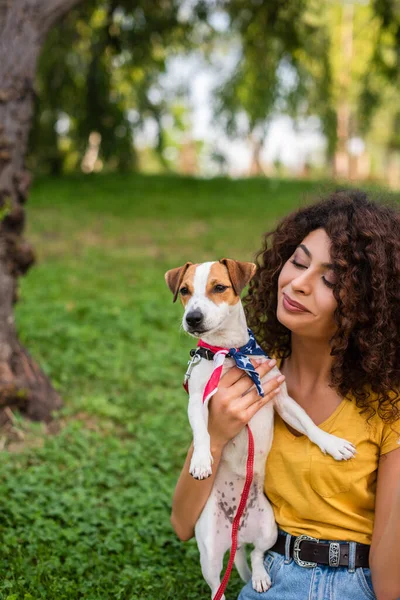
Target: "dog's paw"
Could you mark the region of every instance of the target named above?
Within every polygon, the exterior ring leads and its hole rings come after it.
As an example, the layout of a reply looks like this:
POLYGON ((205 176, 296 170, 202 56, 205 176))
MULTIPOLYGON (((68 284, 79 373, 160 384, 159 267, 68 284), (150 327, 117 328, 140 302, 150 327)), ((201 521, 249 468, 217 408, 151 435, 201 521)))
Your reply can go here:
POLYGON ((260 593, 265 592, 271 587, 271 579, 268 573, 263 569, 264 572, 257 574, 253 572, 252 579, 252 586, 254 590, 260 593))
POLYGON ((196 479, 202 480, 207 478, 212 475, 212 470, 211 465, 213 461, 212 455, 208 452, 198 451, 195 450, 192 457, 189 470, 190 474, 196 479))
POLYGON ((351 459, 356 453, 356 449, 354 445, 350 442, 344 439, 335 436, 330 434, 325 434, 322 439, 317 441, 317 444, 323 453, 331 455, 334 459, 338 461, 351 459))
POLYGON ((211 465, 191 465, 189 472, 195 479, 202 480, 207 478, 211 476, 212 472, 211 465))

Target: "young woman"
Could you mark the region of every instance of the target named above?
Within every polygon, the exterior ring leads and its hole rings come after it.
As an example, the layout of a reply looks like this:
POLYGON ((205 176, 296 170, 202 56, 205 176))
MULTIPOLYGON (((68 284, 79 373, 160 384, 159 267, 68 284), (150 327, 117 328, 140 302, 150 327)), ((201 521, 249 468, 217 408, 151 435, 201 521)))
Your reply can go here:
MULTIPOLYGON (((322 454, 308 439, 290 428, 276 414, 273 445, 266 463, 265 491, 273 507, 280 534, 274 548, 266 553, 265 565, 272 579, 272 587, 265 593, 254 592, 250 581, 241 592, 238 600, 365 600, 395 600, 400 597, 400 404, 398 394, 400 386, 400 212, 395 206, 373 203, 361 192, 337 192, 322 201, 299 210, 283 219, 275 230, 265 234, 263 247, 257 255, 257 272, 251 283, 245 305, 249 324, 265 351, 277 360, 290 394, 322 429, 354 443, 357 449, 357 457, 342 463, 322 454)), ((254 392, 242 395, 248 388, 245 375, 234 367, 224 377, 210 404, 209 428, 214 459, 213 476, 203 481, 195 481, 188 473, 192 447, 189 452, 174 494, 171 521, 179 537, 184 541, 194 536, 194 526, 208 498, 224 445, 236 435, 262 405, 254 392)), ((264 386, 265 403, 272 398, 279 383, 275 378, 264 386)), ((262 377, 270 367, 264 364, 257 367, 262 377)))

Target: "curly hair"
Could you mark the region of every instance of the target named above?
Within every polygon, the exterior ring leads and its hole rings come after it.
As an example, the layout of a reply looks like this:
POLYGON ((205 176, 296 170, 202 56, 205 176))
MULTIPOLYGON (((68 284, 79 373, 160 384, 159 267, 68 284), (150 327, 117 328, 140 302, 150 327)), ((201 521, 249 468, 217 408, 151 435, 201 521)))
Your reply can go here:
POLYGON ((362 413, 368 413, 368 419, 378 412, 384 422, 392 423, 399 418, 400 363, 400 210, 393 202, 374 202, 361 190, 340 190, 332 193, 325 199, 294 211, 280 221, 275 230, 264 233, 262 249, 254 256, 257 268, 244 301, 246 317, 260 344, 266 352, 279 358, 285 358, 291 355, 291 331, 279 322, 276 316, 277 309, 278 277, 284 265, 304 238, 312 231, 322 227, 331 240, 331 259, 334 264, 335 286, 332 290, 337 303, 333 316, 338 329, 329 341, 333 360, 330 385, 343 397, 351 393, 362 413))

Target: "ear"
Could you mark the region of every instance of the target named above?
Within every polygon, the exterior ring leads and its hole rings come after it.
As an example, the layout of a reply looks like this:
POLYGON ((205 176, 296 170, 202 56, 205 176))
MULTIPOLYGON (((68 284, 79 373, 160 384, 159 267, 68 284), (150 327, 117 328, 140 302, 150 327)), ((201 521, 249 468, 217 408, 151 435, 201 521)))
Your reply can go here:
POLYGON ((182 282, 184 276, 189 266, 190 266, 194 263, 188 262, 184 265, 170 270, 165 273, 165 280, 168 286, 174 295, 173 302, 175 302, 177 298, 180 286, 182 282))
POLYGON ((244 288, 247 285, 254 275, 256 270, 256 266, 254 263, 237 261, 232 259, 222 258, 219 262, 225 265, 228 271, 231 282, 236 295, 240 295, 241 292, 244 288))

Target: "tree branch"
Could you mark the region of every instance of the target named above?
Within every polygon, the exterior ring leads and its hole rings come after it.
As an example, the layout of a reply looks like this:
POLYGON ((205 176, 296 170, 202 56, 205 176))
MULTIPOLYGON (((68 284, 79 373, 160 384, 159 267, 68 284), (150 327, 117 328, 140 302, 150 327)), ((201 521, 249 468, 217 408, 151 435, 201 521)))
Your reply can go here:
MULTIPOLYGON (((75 6, 82 2, 84 0, 37 0, 37 8, 40 18, 41 27, 47 32, 53 25, 57 21, 75 6)), ((0 0, 1 2, 5 0, 0 0)))

